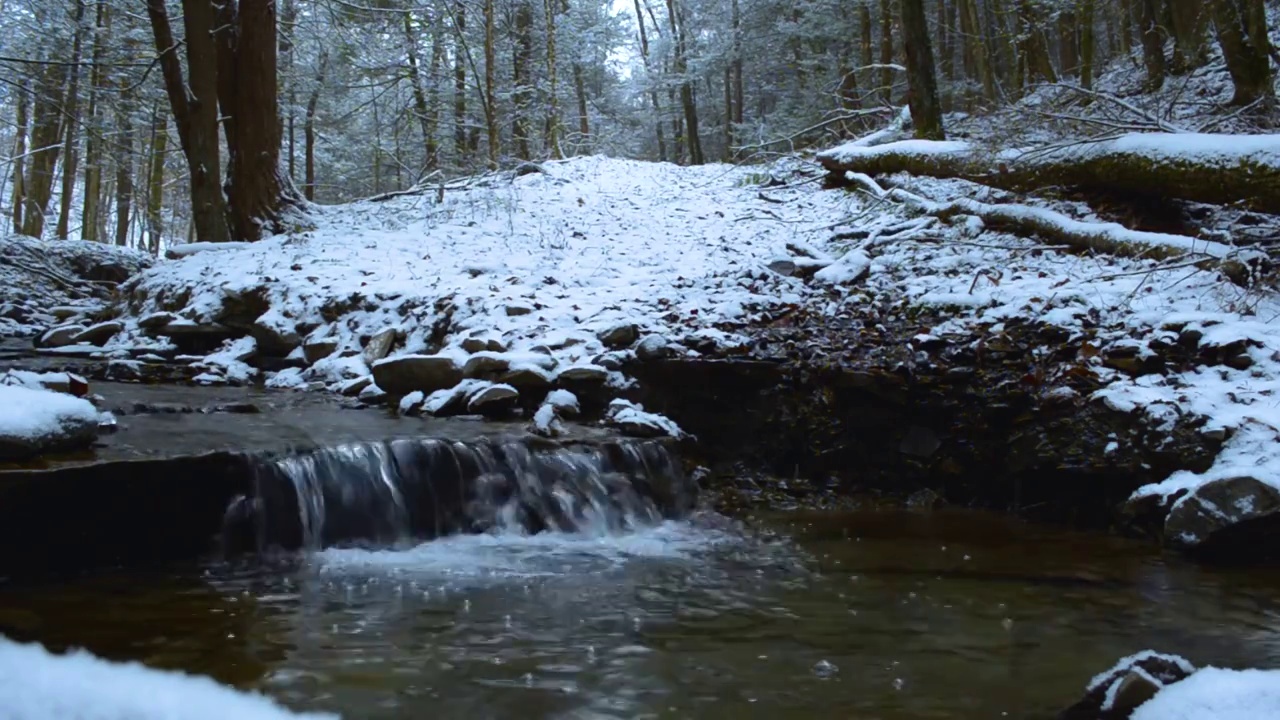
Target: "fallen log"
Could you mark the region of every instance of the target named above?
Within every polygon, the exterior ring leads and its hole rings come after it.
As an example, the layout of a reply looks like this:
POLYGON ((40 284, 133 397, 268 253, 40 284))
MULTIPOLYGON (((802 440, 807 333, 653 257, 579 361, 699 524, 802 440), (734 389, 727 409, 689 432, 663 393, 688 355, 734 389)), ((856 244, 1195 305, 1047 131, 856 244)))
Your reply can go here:
POLYGON ((846 184, 848 172, 872 176, 897 173, 966 180, 1005 190, 1027 193, 1051 187, 1069 187, 1089 191, 1171 198, 1214 204, 1237 204, 1259 212, 1280 213, 1280 135, 1227 135, 1184 133, 1133 133, 1110 139, 1035 150, 994 152, 967 142, 909 140, 869 146, 857 141, 819 153, 817 159, 835 183, 846 184))

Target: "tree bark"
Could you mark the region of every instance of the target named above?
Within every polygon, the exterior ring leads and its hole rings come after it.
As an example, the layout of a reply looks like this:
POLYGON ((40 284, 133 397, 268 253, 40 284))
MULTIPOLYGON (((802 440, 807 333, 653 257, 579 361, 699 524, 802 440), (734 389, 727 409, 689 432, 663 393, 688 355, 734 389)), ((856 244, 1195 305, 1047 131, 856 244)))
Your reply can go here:
POLYGON ((77 172, 77 148, 80 128, 79 105, 79 87, 81 75, 80 65, 83 53, 83 43, 84 23, 87 7, 87 0, 76 0, 76 8, 74 18, 75 25, 72 52, 72 66, 69 70, 70 77, 67 95, 64 141, 65 146, 63 164, 59 215, 56 228, 56 236, 60 239, 67 239, 69 235, 70 216, 77 172))
POLYGON ((1246 106, 1260 101, 1268 111, 1276 103, 1270 61, 1270 44, 1266 35, 1265 14, 1262 0, 1212 0, 1211 4, 1217 37, 1234 87, 1232 105, 1246 106))
POLYGON ((304 184, 304 196, 307 201, 311 202, 315 200, 316 190, 316 174, 315 157, 316 131, 315 127, 317 110, 327 71, 328 61, 328 51, 321 53, 315 84, 308 99, 304 123, 304 171, 305 175, 304 184))
MULTIPOLYGON (((429 106, 420 71, 416 38, 413 31, 412 12, 406 11, 403 17, 403 27, 410 87, 414 104, 414 114, 421 131, 426 162, 425 166, 429 168, 434 167, 435 145, 434 130, 429 106)), ((435 50, 433 47, 433 63, 435 50)))
POLYGON ((80 234, 82 239, 89 241, 98 241, 103 238, 98 229, 100 224, 102 161, 100 115, 100 98, 105 89, 105 74, 102 61, 105 53, 105 28, 107 8, 106 0, 97 0, 92 56, 93 66, 90 73, 90 86, 86 117, 86 137, 84 179, 84 203, 80 234))
POLYGON ((1080 37, 1080 78, 1081 86, 1087 90, 1092 89, 1094 77, 1094 62, 1096 51, 1095 24, 1095 0, 1080 0, 1079 7, 1080 37))
POLYGON ((1165 35, 1160 25, 1159 0, 1137 0, 1139 13, 1139 31, 1142 42, 1144 63, 1147 75, 1147 91, 1156 91, 1163 87, 1167 69, 1163 46, 1164 46, 1165 35))
POLYGON ((465 52, 466 6, 460 1, 455 7, 454 16, 455 37, 453 46, 454 86, 453 90, 454 138, 454 153, 460 165, 464 165, 469 155, 468 148, 466 117, 467 112, 466 91, 466 72, 464 60, 465 52))
POLYGON ((891 0, 880 0, 879 6, 880 18, 880 46, 879 61, 881 66, 880 71, 880 96, 883 102, 887 104, 892 103, 892 92, 894 81, 893 72, 891 66, 894 58, 891 0))
POLYGON ((546 27, 546 44, 548 83, 548 95, 546 108, 545 133, 546 153, 555 160, 563 157, 560 145, 558 79, 556 0, 544 0, 546 27))
POLYGON ((147 198, 147 223, 148 249, 154 255, 158 255, 164 234, 163 211, 164 206, 165 160, 168 144, 168 134, 166 116, 158 106, 153 110, 150 160, 147 182, 148 187, 147 198))
MULTIPOLYGON (((517 157, 522 161, 531 159, 528 125, 528 115, 533 94, 533 90, 529 80, 529 74, 533 60, 533 42, 532 31, 533 15, 529 0, 518 0, 514 13, 514 51, 512 55, 513 82, 511 119, 512 137, 517 157)), ((486 45, 486 59, 490 57, 486 45)))
POLYGON ((909 105, 916 137, 922 139, 941 140, 945 137, 942 120, 942 112, 938 97, 933 55, 928 30, 928 21, 922 0, 899 0, 906 55, 909 90, 909 105))
POLYGON ((1182 74, 1203 66, 1208 60, 1207 48, 1205 40, 1208 21, 1211 13, 1204 0, 1168 0, 1169 14, 1171 21, 1171 29, 1175 42, 1175 53, 1172 71, 1176 74, 1182 74))
MULTIPOLYGON (((645 69, 647 82, 652 83, 652 68, 650 60, 648 38, 644 16, 642 12, 641 0, 633 0, 636 14, 642 61, 645 69)), ((655 129, 660 161, 665 162, 667 158, 665 135, 663 128, 661 107, 657 90, 651 86, 650 93, 651 101, 655 115, 655 129)))
POLYGON ((183 1, 189 81, 184 82, 164 0, 147 0, 147 9, 163 79, 189 172, 193 223, 197 240, 201 242, 224 242, 230 239, 227 222, 226 203, 221 186, 221 166, 218 141, 218 57, 213 35, 215 15, 213 6, 208 1, 188 0, 183 1))
POLYGON ((26 202, 25 184, 25 166, 27 151, 27 136, 29 131, 32 88, 29 82, 20 83, 17 89, 15 135, 13 169, 13 180, 11 218, 14 233, 22 233, 23 213, 26 202))
POLYGON ((484 88, 484 111, 486 119, 488 167, 493 171, 499 167, 500 150, 498 121, 496 111, 496 93, 495 84, 496 80, 495 17, 495 0, 484 0, 483 8, 484 30, 484 53, 485 65, 484 88))
POLYGON ((705 161, 701 145, 698 114, 693 82, 688 76, 687 53, 687 33, 684 24, 685 20, 679 0, 666 0, 674 43, 674 70, 681 80, 679 88, 680 100, 684 115, 685 141, 688 149, 690 165, 702 165, 705 161))
POLYGON ((588 106, 588 102, 583 71, 581 64, 575 61, 572 65, 574 88, 577 106, 579 139, 576 145, 580 148, 579 152, 584 151, 589 154, 592 150, 591 133, 588 106))

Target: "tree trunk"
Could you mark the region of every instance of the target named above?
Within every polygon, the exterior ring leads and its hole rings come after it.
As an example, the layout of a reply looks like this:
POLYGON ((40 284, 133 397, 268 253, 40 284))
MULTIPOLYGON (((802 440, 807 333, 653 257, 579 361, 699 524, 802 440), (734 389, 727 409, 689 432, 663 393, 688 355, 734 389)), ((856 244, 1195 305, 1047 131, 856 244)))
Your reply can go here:
POLYGON ((960 0, 962 5, 959 11, 961 27, 963 37, 966 72, 971 78, 980 80, 982 87, 982 97, 991 102, 996 96, 996 80, 988 43, 983 40, 983 24, 980 17, 976 0, 960 0))
POLYGON ((574 88, 577 106, 579 139, 576 145, 587 153, 592 152, 591 134, 586 90, 584 77, 581 64, 575 61, 572 65, 574 88))
POLYGON ((107 9, 106 0, 97 0, 92 56, 93 65, 90 75, 90 87, 86 117, 86 136, 84 182, 84 203, 80 234, 82 239, 89 241, 100 241, 102 237, 98 230, 100 213, 102 146, 100 120, 100 99, 105 89, 105 74, 102 63, 105 50, 105 28, 107 9))
POLYGON ((228 203, 233 235, 239 240, 252 242, 261 239, 265 233, 279 233, 285 230, 284 220, 287 213, 302 202, 280 165, 282 129, 278 105, 277 74, 277 18, 275 0, 241 0, 236 27, 234 84, 236 88, 231 123, 233 141, 228 144, 230 188, 228 203))
POLYGON ((498 119, 496 112, 496 101, 495 78, 496 74, 495 25, 495 0, 483 0, 485 77, 484 82, 484 111, 486 119, 488 166, 491 170, 498 169, 500 152, 498 119))
POLYGON ((941 108, 938 97, 933 55, 928 30, 928 21, 922 0, 899 0, 906 56, 909 91, 908 96, 911 115, 916 137, 921 139, 940 140, 944 139, 941 108))
POLYGON ((1080 66, 1080 51, 1079 22, 1075 13, 1069 9, 1064 9, 1059 12, 1057 19, 1057 25, 1059 65, 1058 70, 1061 76, 1068 77, 1078 73, 1080 66))
POLYGON ((432 24, 432 51, 428 73, 429 89, 427 93, 427 136, 425 166, 426 170, 434 170, 439 167, 440 144, 439 134, 441 118, 440 91, 440 73, 444 61, 443 24, 438 17, 432 24))
POLYGON ((1205 0, 1168 0, 1169 15, 1171 20, 1171 29, 1175 42, 1175 52, 1172 73, 1182 74, 1203 66, 1208 60, 1207 48, 1205 38, 1210 11, 1206 6, 1205 0))
POLYGON ((1039 81, 1052 83, 1057 81, 1057 75, 1051 62, 1045 33, 1040 23, 1036 7, 1031 0, 1018 0, 1018 10, 1017 19, 1019 24, 1018 45, 1019 68, 1022 70, 1021 81, 1014 84, 1020 89, 1039 81))
POLYGON ((63 116, 64 109, 62 91, 66 76, 66 68, 59 65, 49 65, 40 70, 35 101, 33 106, 30 156, 24 186, 26 205, 23 216, 22 234, 42 238, 63 138, 64 125, 63 116))
POLYGON ((69 235, 70 213, 75 190, 77 170, 77 148, 80 128, 79 105, 79 86, 81 74, 80 66, 83 53, 83 42, 84 22, 87 6, 87 0, 77 0, 74 21, 75 26, 72 51, 72 65, 69 70, 70 78, 67 94, 64 142, 65 147, 63 165, 59 216, 56 229, 56 236, 60 239, 67 239, 69 235))
MULTIPOLYGON (((527 117, 534 91, 529 80, 529 74, 533 60, 532 11, 529 0, 519 0, 514 13, 514 51, 512 55, 513 84, 511 120, 512 126, 512 137, 517 157, 521 160, 527 160, 531 158, 527 117)), ((490 57, 486 45, 486 59, 490 57)))
POLYGON ((880 71, 880 95, 883 102, 887 104, 892 103, 892 91, 894 80, 891 66, 894 57, 891 0, 880 0, 879 6, 880 16, 880 54, 879 61, 881 66, 880 71))
MULTIPOLYGON (((739 0, 731 0, 732 50, 733 55, 730 63, 732 90, 732 103, 733 109, 732 122, 740 127, 744 122, 743 53, 742 46, 741 16, 739 0)), ((856 84, 856 74, 853 80, 856 84)))
POLYGON ((147 7, 162 75, 189 172, 193 222, 198 242, 224 242, 230 239, 227 223, 226 204, 221 185, 221 167, 218 140, 218 57, 213 35, 215 17, 213 5, 199 0, 183 1, 189 82, 184 82, 164 0, 147 0, 147 7))
MULTIPOLYGON (((650 61, 648 37, 640 0, 633 0, 636 14, 642 61, 646 71, 646 81, 652 84, 652 69, 650 61)), ((651 84, 650 96, 655 116, 655 128, 659 154, 659 160, 663 162, 667 161, 667 153, 665 136, 662 124, 662 115, 658 92, 651 84)))
POLYGON ((27 136, 29 131, 30 113, 32 89, 30 83, 24 82, 17 87, 16 115, 13 171, 13 185, 11 215, 13 233, 21 233, 23 224, 23 212, 26 202, 25 183, 25 166, 27 150, 27 136))
POLYGON ((304 194, 306 200, 310 202, 315 201, 316 189, 316 178, 315 155, 316 134, 315 125, 318 104, 325 79, 329 60, 327 51, 321 52, 315 83, 307 103, 304 124, 304 150, 305 156, 304 163, 305 167, 304 194))
POLYGON ((283 82, 288 84, 287 97, 287 109, 285 125, 287 148, 287 173, 292 182, 296 179, 296 132, 297 84, 295 70, 295 56, 294 29, 297 23, 297 8, 295 0, 283 0, 280 18, 280 35, 279 50, 283 67, 283 82))
POLYGON ((460 166, 464 166, 468 155, 466 116, 467 103, 466 98, 466 73, 464 61, 465 51, 466 11, 465 5, 459 2, 456 7, 454 17, 455 38, 453 63, 454 67, 454 152, 460 166))
POLYGON ((168 136, 166 116, 158 106, 153 110, 150 161, 147 182, 148 186, 147 201, 147 223, 148 249, 154 255, 158 255, 164 234, 163 209, 165 170, 165 160, 168 144, 168 136))
POLYGON ((956 78, 956 71, 954 59, 954 29, 956 18, 957 0, 938 0, 937 13, 938 33, 940 37, 939 48, 939 70, 945 84, 942 93, 941 101, 944 108, 950 108, 954 101, 952 96, 956 78))
POLYGON ((546 45, 548 80, 548 94, 545 141, 547 153, 551 158, 556 159, 563 157, 559 141, 558 68, 556 37, 557 29, 555 0, 544 0, 546 20, 546 45))
POLYGON ((1080 57, 1081 61, 1080 78, 1081 86, 1087 90, 1093 88, 1094 60, 1096 51, 1095 28, 1095 0, 1080 0, 1079 7, 1080 37, 1080 57))
MULTIPOLYGON (((406 11, 403 17, 403 28, 407 57, 407 66, 411 91, 414 104, 414 113, 421 132, 426 160, 425 165, 429 168, 434 166, 435 144, 434 130, 429 106, 420 71, 417 49, 417 42, 413 29, 411 13, 406 11)), ((435 51, 433 47, 433 64, 435 59, 435 51)))
POLYGON ((1159 0, 1137 0, 1139 12, 1139 32, 1142 42, 1144 63, 1147 75, 1147 90, 1153 92, 1163 87, 1167 69, 1163 46, 1164 46, 1165 35, 1160 25, 1159 0))
POLYGON ((134 118, 137 91, 129 87, 129 78, 121 77, 119 85, 120 94, 116 106, 116 130, 113 144, 116 175, 115 183, 116 221, 114 241, 119 247, 128 245, 134 187, 134 165, 135 141, 134 118))
POLYGON ((1268 110, 1274 103, 1275 98, 1270 61, 1270 46, 1266 34, 1263 0, 1212 0, 1211 4, 1216 32, 1234 87, 1232 105, 1246 106, 1260 101, 1268 110))

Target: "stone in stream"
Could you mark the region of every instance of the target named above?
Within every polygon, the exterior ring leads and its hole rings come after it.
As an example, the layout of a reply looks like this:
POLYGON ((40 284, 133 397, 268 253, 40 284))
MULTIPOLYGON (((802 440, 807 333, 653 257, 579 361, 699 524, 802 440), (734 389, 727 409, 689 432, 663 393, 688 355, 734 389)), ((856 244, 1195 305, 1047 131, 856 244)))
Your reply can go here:
POLYGON ((351 397, 359 396, 365 389, 373 385, 373 380, 372 376, 364 376, 362 377, 347 381, 340 386, 339 393, 344 396, 351 397))
POLYGON ((51 348, 63 347, 75 343, 75 338, 86 329, 81 325, 65 325, 49 329, 39 337, 36 343, 36 347, 51 348))
POLYGON ((1182 549, 1207 554, 1240 554, 1245 557, 1276 552, 1273 539, 1280 536, 1280 490, 1249 476, 1239 476, 1211 481, 1194 489, 1174 503, 1165 521, 1164 534, 1167 542, 1182 549))
POLYGON ((602 383, 607 380, 609 371, 605 368, 595 365, 578 365, 564 368, 558 372, 555 378, 557 384, 576 383, 602 383))
POLYGON ((378 387, 393 395, 402 395, 415 391, 429 393, 457 385, 464 377, 462 369, 453 357, 442 355, 406 355, 379 361, 372 366, 374 381, 378 387))
POLYGON ((467 408, 469 412, 490 417, 499 417, 508 414, 515 409, 520 395, 515 388, 509 385, 501 384, 492 384, 471 393, 467 399, 467 408))
POLYGON ((0 461, 21 460, 47 453, 71 451, 89 446, 96 440, 105 417, 87 400, 48 390, 17 386, 5 387, 0 397, 13 406, 0 414, 0 461))
POLYGON ((117 321, 107 321, 90 326, 75 336, 72 340, 72 344, 85 344, 101 346, 117 334, 123 330, 123 324, 117 321))
POLYGON ((601 343, 610 349, 618 349, 628 347, 638 339, 639 328, 633 323, 620 323, 601 331, 597 336, 601 343))
POLYGON ((551 373, 536 365, 527 363, 513 367, 498 378, 499 382, 516 388, 521 391, 533 392, 550 387, 553 381, 551 373))
POLYGON ((667 339, 661 335, 655 334, 650 334, 641 339, 635 348, 635 356, 642 361, 647 361, 664 359, 673 355, 674 351, 667 339))
POLYGON ((1195 672, 1195 667, 1182 657, 1147 650, 1123 659, 1109 670, 1095 677, 1088 685, 1083 699, 1058 715, 1057 720, 1128 720, 1135 710, 1167 685, 1181 681, 1195 672))

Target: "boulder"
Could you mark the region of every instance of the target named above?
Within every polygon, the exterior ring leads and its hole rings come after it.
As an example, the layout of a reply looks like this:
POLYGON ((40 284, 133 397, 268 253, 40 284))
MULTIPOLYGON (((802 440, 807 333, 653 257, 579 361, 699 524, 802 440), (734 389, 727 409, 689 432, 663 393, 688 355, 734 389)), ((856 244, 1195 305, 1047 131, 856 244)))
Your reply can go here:
POLYGON ((406 355, 376 362, 372 367, 374 381, 378 387, 393 395, 402 395, 415 391, 432 392, 453 387, 459 383, 464 377, 462 369, 453 357, 441 355, 406 355))
POLYGON ((370 384, 360 390, 357 396, 360 402, 370 405, 376 405, 385 402, 388 397, 388 393, 375 384, 370 384))
POLYGON ((1135 710, 1167 685, 1181 681, 1195 672, 1195 667, 1180 656, 1163 654, 1148 650, 1122 659, 1111 669, 1095 677, 1088 685, 1083 699, 1058 715, 1058 720, 1128 720, 1135 710))
POLYGON ((302 346, 304 357, 308 364, 314 364, 336 352, 338 345, 338 340, 331 338, 308 342, 302 346))
POLYGON ((505 308, 505 312, 508 317, 517 317, 531 314, 534 310, 532 306, 520 303, 514 303, 506 306, 505 308))
POLYGON ((628 347, 639 338, 639 328, 634 323, 622 323, 610 327, 600 332, 597 336, 601 343, 610 349, 619 349, 628 347))
POLYGON ((613 351, 601 354, 592 359, 592 364, 598 365, 612 371, 618 371, 622 369, 628 361, 634 358, 634 354, 628 351, 613 351))
POLYGON ((463 368, 464 377, 473 379, 493 377, 505 372, 510 368, 510 360, 501 353, 490 352, 486 350, 475 353, 468 359, 463 368))
POLYGON ((80 325, 64 325, 49 329, 39 337, 36 343, 37 347, 51 348, 62 347, 76 343, 75 339, 86 329, 80 325))
POLYGON ((97 346, 101 346, 123 330, 123 324, 117 321, 107 321, 90 326, 75 336, 71 342, 75 344, 87 344, 97 346))
POLYGON ((522 364, 512 368, 498 378, 499 382, 514 387, 523 392, 532 392, 546 389, 551 386, 553 379, 551 373, 533 364, 522 364))
POLYGON ((556 410, 559 415, 570 417, 576 415, 580 412, 580 404, 578 399, 573 393, 563 389, 557 389, 550 392, 544 400, 544 404, 550 405, 556 410))
POLYGON ((163 328, 173 322, 179 320, 179 316, 171 312, 156 312, 144 316, 138 320, 138 325, 144 332, 156 330, 163 328))
POLYGON ((96 440, 104 416, 87 400, 52 391, 19 386, 2 386, 0 390, 0 461, 20 460, 51 452, 62 452, 80 449, 89 446, 96 440))
POLYGON ((467 399, 467 408, 469 412, 490 417, 497 417, 509 414, 516 407, 519 397, 518 391, 513 386, 502 384, 493 384, 471 393, 467 399))
POLYGON ((609 372, 606 368, 596 365, 578 365, 564 368, 557 373, 555 379, 557 384, 574 383, 604 383, 608 378, 609 372))
POLYGON ((353 397, 360 396, 365 390, 373 385, 373 378, 369 376, 362 377, 347 381, 341 384, 339 388, 340 394, 347 397, 353 397))
POLYGON ((398 409, 401 415, 410 416, 416 416, 422 414, 423 407, 427 399, 422 391, 413 391, 402 397, 399 403, 398 409))
POLYGON ((257 341, 259 349, 268 356, 283 357, 288 355, 303 344, 303 340, 296 327, 296 323, 273 311, 265 313, 256 319, 248 329, 248 333, 257 341))
POLYGON ((363 355, 366 364, 371 366, 378 361, 384 359, 390 352, 395 342, 397 335, 397 331, 391 327, 374 334, 364 346, 363 355))
MULTIPOLYGON (((1227 551, 1252 545, 1250 538, 1258 538, 1262 535, 1280 536, 1280 490, 1247 475, 1210 481, 1194 489, 1174 503, 1165 521, 1164 532, 1167 543, 1183 549, 1204 552, 1227 551)), ((1266 551, 1268 547, 1258 546, 1258 551, 1266 551)))
POLYGON ((670 357, 673 353, 673 349, 665 337, 657 334, 650 334, 641 339, 635 348, 636 357, 643 361, 648 361, 664 359, 670 357))

